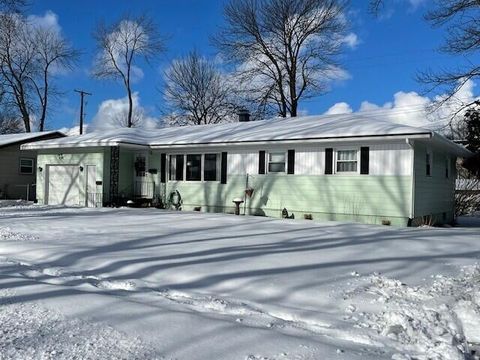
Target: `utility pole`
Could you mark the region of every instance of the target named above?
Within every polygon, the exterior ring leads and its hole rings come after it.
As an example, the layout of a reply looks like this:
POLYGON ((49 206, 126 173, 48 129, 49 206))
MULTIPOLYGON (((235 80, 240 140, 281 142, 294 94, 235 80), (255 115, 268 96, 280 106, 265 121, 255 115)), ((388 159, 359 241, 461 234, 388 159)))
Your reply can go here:
POLYGON ((77 90, 75 89, 74 91, 79 93, 80 95, 81 104, 80 105, 80 117, 79 130, 81 136, 83 133, 83 125, 84 107, 84 96, 87 95, 92 95, 92 94, 82 90, 77 90))

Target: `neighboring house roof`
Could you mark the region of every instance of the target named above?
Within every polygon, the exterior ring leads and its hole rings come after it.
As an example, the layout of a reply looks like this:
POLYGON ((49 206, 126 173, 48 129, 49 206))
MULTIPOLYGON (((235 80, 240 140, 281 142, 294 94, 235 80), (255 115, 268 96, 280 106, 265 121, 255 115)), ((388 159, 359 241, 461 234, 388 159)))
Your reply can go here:
POLYGON ((149 146, 155 148, 167 148, 184 146, 236 144, 267 142, 328 141, 334 139, 394 137, 413 138, 417 137, 424 138, 440 137, 458 151, 464 148, 449 141, 427 129, 392 123, 374 118, 361 114, 343 114, 339 115, 308 116, 293 118, 286 118, 247 122, 239 122, 224 124, 162 128, 153 130, 125 128, 99 132, 93 132, 88 134, 24 145, 23 149, 57 148, 130 145, 149 146))
POLYGON ((66 135, 61 132, 57 131, 47 131, 45 132, 34 132, 26 133, 10 134, 6 134, 0 135, 0 148, 16 144, 20 144, 35 141, 50 139, 56 135, 59 137, 65 137, 66 135))

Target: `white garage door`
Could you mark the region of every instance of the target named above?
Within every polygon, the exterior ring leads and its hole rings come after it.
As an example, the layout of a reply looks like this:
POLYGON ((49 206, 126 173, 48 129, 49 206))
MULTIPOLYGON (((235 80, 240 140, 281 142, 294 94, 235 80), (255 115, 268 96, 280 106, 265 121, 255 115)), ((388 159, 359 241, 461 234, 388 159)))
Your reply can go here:
POLYGON ((79 169, 78 165, 50 165, 48 168, 48 180, 47 187, 48 205, 79 205, 79 169))

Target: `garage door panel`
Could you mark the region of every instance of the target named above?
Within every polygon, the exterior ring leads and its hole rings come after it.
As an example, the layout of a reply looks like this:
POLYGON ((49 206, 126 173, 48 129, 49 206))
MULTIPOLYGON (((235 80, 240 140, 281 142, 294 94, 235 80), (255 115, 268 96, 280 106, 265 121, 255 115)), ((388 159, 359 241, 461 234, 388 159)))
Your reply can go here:
POLYGON ((77 165, 52 165, 48 167, 48 205, 79 205, 79 170, 77 165))

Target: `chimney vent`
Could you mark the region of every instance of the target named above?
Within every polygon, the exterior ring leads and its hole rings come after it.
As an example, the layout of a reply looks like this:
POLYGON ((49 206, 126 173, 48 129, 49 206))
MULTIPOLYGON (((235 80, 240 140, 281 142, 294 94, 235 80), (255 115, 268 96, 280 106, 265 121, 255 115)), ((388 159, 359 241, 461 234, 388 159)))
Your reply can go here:
POLYGON ((245 109, 240 109, 242 110, 239 110, 237 114, 238 114, 238 121, 241 122, 249 122, 250 120, 250 115, 249 111, 245 109))

